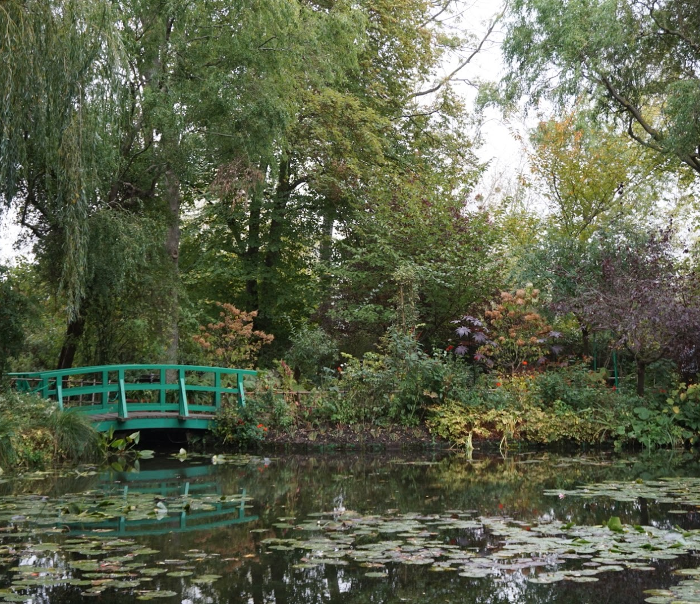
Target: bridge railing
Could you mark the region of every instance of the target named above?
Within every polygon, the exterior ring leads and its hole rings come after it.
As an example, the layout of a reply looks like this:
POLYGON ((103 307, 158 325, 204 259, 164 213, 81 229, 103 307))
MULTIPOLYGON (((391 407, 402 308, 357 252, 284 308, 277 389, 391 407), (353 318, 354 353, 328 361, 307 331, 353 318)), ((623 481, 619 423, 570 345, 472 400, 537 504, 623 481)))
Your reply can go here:
POLYGON ((245 405, 244 377, 256 375, 257 371, 231 368, 184 365, 142 364, 124 364, 75 368, 40 372, 10 373, 9 377, 18 391, 36 393, 43 397, 56 400, 60 408, 75 407, 88 414, 105 414, 116 413, 119 419, 126 420, 129 416, 129 409, 165 413, 176 411, 180 417, 186 418, 198 413, 216 413, 220 410, 222 403, 233 398, 241 406, 245 405))

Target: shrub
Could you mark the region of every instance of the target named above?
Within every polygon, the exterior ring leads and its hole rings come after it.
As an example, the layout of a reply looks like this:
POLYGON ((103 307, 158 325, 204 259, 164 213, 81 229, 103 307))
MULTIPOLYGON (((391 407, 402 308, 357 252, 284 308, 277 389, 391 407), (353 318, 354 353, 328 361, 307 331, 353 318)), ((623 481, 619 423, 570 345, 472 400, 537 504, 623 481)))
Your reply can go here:
POLYGON ((486 403, 467 405, 457 401, 449 400, 442 404, 432 407, 427 423, 431 432, 458 445, 465 446, 472 441, 472 436, 499 439, 502 447, 507 447, 510 440, 519 439, 534 443, 545 444, 567 440, 583 443, 599 443, 605 436, 606 424, 593 409, 575 411, 559 400, 549 409, 545 410, 529 402, 500 408, 490 406, 486 403))
POLYGON ((261 442, 270 428, 265 422, 267 417, 263 405, 257 398, 251 398, 244 407, 239 407, 236 403, 223 405, 217 416, 216 426, 213 432, 215 437, 225 444, 234 444, 240 447, 244 447, 261 442))
POLYGON ((465 354, 476 348, 474 359, 483 363, 488 367, 511 375, 544 365, 548 355, 556 354, 559 349, 551 343, 560 336, 538 312, 539 300, 539 290, 528 286, 513 293, 501 292, 500 301, 493 304, 491 309, 485 311, 486 326, 472 317, 464 317, 457 321, 456 335, 461 339, 455 350, 455 354, 465 354))
POLYGON ((192 338, 201 347, 208 361, 214 364, 226 367, 247 368, 253 367, 257 360, 261 347, 272 342, 275 336, 253 329, 253 321, 257 314, 257 310, 249 313, 241 311, 231 304, 216 302, 217 307, 221 308, 220 315, 221 320, 217 323, 210 323, 205 326, 200 326, 200 334, 192 338))
POLYGON ((317 386, 321 384, 323 377, 323 368, 333 366, 338 357, 338 348, 332 338, 321 328, 317 326, 305 325, 300 328, 292 330, 291 339, 292 345, 286 355, 286 361, 294 370, 296 380, 306 379, 317 386))
POLYGON ((99 460, 101 455, 100 436, 88 419, 70 410, 59 410, 55 402, 32 395, 5 392, 0 394, 0 441, 0 465, 3 469, 12 468, 42 467, 62 461, 77 462, 99 460))
POLYGON ((343 423, 372 423, 381 425, 390 422, 395 422, 403 425, 414 426, 424 419, 427 408, 434 400, 442 398, 446 380, 449 375, 450 387, 459 388, 459 381, 440 356, 432 357, 425 353, 413 334, 391 327, 382 340, 380 353, 367 352, 360 359, 344 354, 345 361, 340 368, 341 377, 337 384, 335 400, 329 403, 333 408, 331 419, 343 423))

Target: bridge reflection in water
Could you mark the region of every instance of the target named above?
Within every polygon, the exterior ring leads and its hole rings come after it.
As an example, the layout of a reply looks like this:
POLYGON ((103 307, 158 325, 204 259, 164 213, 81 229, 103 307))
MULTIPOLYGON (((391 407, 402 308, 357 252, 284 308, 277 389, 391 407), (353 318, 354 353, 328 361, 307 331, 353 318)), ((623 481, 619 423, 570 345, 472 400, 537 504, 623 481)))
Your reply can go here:
POLYGON ((135 472, 122 472, 108 471, 100 475, 99 490, 112 499, 119 497, 124 499, 124 508, 128 510, 130 494, 140 497, 153 495, 154 504, 163 503, 163 508, 155 508, 159 513, 145 517, 130 518, 128 513, 101 521, 73 522, 61 523, 71 534, 80 535, 98 533, 102 536, 127 537, 210 530, 259 520, 257 515, 246 515, 248 496, 244 488, 235 496, 224 496, 219 482, 210 478, 213 466, 208 465, 135 472), (205 509, 199 509, 195 506, 182 506, 183 501, 206 501, 205 509), (172 512, 166 511, 170 502, 179 502, 178 510, 172 512))

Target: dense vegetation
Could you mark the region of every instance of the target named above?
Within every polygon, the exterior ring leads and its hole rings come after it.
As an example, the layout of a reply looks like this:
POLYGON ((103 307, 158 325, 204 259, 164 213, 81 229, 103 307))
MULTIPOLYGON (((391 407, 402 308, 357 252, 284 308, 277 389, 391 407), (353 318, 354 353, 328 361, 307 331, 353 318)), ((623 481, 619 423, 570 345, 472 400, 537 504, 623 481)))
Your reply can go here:
POLYGON ((700 437, 700 393, 695 385, 700 361, 699 250, 696 243, 700 131, 700 84, 697 10, 680 0, 646 3, 633 0, 515 0, 480 31, 466 32, 470 9, 453 0, 330 1, 302 0, 223 1, 141 0, 107 3, 90 0, 5 0, 0 15, 0 133, 0 211, 18 223, 33 255, 0 269, 0 372, 125 362, 176 362, 260 368, 252 403, 244 410, 229 409, 218 428, 223 439, 247 442, 265 439, 270 431, 314 435, 340 423, 364 432, 390 425, 428 426, 433 434, 470 448, 479 437, 546 443, 565 440, 677 446, 700 437), (549 111, 522 141, 530 168, 489 186, 475 154, 483 108, 494 104, 511 113, 522 99, 548 101, 549 111), (505 28, 504 53, 511 70, 502 83, 482 82, 474 107, 460 96, 470 65, 498 26, 505 28))

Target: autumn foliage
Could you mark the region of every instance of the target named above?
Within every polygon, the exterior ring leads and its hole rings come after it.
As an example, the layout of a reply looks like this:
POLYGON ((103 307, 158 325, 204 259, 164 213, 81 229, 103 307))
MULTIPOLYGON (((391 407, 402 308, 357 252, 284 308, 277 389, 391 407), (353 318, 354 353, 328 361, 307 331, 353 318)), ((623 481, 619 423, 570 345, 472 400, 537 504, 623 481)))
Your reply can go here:
POLYGON ((274 336, 254 329, 253 323, 258 311, 247 312, 242 311, 231 304, 217 302, 216 304, 221 310, 219 314, 221 320, 217 323, 210 323, 205 326, 200 326, 200 334, 193 337, 194 341, 201 346, 208 361, 219 366, 241 368, 250 368, 254 366, 262 346, 273 342, 274 336))
MULTIPOLYGON (((529 286, 513 292, 501 292, 500 301, 484 312, 487 323, 478 330, 458 328, 456 333, 461 336, 473 335, 474 342, 480 343, 474 355, 474 359, 498 371, 511 374, 522 372, 543 365, 547 360, 547 356, 557 352, 557 347, 552 345, 553 341, 560 336, 537 310, 539 291, 529 286)), ((458 351, 466 346, 463 341, 458 351)))

